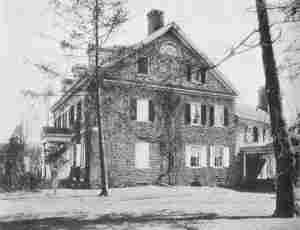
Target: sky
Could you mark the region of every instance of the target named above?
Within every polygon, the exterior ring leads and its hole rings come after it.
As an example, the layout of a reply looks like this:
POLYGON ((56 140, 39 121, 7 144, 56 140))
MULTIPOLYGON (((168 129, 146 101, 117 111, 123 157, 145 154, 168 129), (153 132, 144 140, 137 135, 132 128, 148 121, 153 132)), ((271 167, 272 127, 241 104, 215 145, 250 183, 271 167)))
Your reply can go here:
MULTIPOLYGON (((63 63, 57 43, 52 40, 41 38, 40 33, 51 33, 55 38, 55 33, 52 34, 52 21, 47 8, 47 0, 0 0, 0 59, 1 63, 0 74, 0 103, 1 107, 0 134, 0 141, 7 139, 20 119, 20 115, 23 109, 22 97, 20 95, 20 89, 32 89, 39 90, 47 84, 45 77, 25 60, 31 60, 36 63, 47 61, 59 63, 63 63)), ((165 12, 165 23, 175 21, 185 32, 195 44, 213 60, 220 60, 224 54, 234 43, 238 42, 257 26, 256 14, 246 9, 254 6, 255 0, 228 0, 224 1, 216 0, 205 1, 193 0, 128 0, 128 7, 130 15, 129 20, 115 37, 113 42, 124 44, 138 42, 147 35, 147 28, 146 13, 152 9, 159 9, 165 12)), ((232 82, 240 92, 239 101, 256 106, 257 100, 257 88, 264 84, 264 78, 260 48, 257 48, 248 52, 230 59, 219 68, 232 82)))

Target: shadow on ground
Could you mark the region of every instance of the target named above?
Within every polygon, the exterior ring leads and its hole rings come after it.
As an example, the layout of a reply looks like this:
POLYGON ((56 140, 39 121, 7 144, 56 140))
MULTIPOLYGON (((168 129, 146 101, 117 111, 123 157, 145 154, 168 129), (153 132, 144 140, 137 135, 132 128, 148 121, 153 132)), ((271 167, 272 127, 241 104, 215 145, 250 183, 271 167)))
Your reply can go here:
POLYGON ((194 213, 190 214, 174 212, 175 213, 148 215, 144 215, 136 216, 128 214, 110 214, 104 215, 92 220, 86 219, 86 216, 84 215, 74 218, 65 217, 61 217, 38 219, 24 220, 8 222, 0 222, 0 229, 11 230, 9 229, 18 230, 32 230, 41 229, 45 230, 52 229, 71 230, 88 229, 85 227, 90 226, 102 225, 107 226, 117 226, 126 223, 130 224, 133 223, 161 222, 168 223, 174 223, 174 221, 208 220, 225 219, 231 220, 252 219, 260 219, 275 218, 270 216, 225 216, 219 215, 215 213, 194 213))

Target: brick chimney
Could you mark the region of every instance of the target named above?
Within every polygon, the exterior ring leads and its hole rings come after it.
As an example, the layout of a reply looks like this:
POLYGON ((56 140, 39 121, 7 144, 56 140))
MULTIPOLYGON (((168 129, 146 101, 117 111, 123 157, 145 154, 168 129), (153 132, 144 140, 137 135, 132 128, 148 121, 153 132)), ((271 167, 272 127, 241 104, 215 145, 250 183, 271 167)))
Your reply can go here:
POLYGON ((159 10, 153 9, 147 14, 148 20, 148 35, 152 34, 154 32, 164 26, 164 12, 159 10))

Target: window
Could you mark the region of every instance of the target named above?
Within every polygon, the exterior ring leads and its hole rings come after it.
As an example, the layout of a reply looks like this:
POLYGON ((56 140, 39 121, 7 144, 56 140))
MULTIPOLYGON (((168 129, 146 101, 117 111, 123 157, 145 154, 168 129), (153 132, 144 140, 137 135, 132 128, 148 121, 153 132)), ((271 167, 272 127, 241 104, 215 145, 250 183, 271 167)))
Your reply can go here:
POLYGON ((130 116, 131 120, 144 121, 151 121, 153 122, 155 118, 155 114, 154 105, 152 101, 147 99, 131 99, 130 102, 130 116))
POLYGON ((206 105, 202 105, 199 103, 193 103, 189 104, 186 104, 185 109, 185 122, 186 124, 197 125, 206 125, 206 105))
POLYGON ((137 62, 138 68, 137 66, 138 70, 138 73, 144 74, 148 74, 148 58, 146 57, 142 57, 138 58, 138 64, 137 62))
POLYGON ((196 145, 186 145, 186 165, 187 167, 198 168, 203 167, 207 167, 207 150, 206 146, 196 145))
POLYGON ((253 142, 258 142, 259 138, 258 128, 257 127, 253 127, 253 142))
POLYGON ((229 147, 219 146, 210 146, 210 166, 216 168, 218 168, 229 167, 230 161, 230 156, 229 147))
POLYGON ((192 103, 191 106, 191 124, 194 125, 200 125, 201 123, 201 105, 197 103, 192 103))
POLYGON ((222 127, 224 124, 224 106, 222 105, 216 105, 215 108, 216 112, 215 110, 215 126, 220 127, 222 127))
POLYGON ((135 144, 135 167, 139 169, 145 169, 150 167, 150 159, 149 161, 150 155, 150 144, 146 142, 140 142, 135 144))

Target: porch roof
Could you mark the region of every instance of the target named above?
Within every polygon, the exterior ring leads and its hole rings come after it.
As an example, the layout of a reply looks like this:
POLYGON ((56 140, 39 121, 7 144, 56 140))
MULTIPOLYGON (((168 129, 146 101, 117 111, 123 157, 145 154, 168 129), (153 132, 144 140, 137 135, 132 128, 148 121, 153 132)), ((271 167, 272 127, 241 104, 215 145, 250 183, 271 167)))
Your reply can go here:
MULTIPOLYGON (((246 154, 273 154, 274 152, 273 147, 273 143, 267 143, 269 144, 255 145, 244 146, 240 148, 240 152, 242 152, 246 154)), ((293 150, 298 154, 300 153, 300 145, 296 145, 298 146, 293 146, 293 150)))
POLYGON ((73 136, 73 130, 71 129, 65 128, 47 127, 43 127, 42 130, 42 135, 41 140, 42 138, 42 143, 51 142, 57 142, 66 143, 71 142, 71 140, 73 136))

